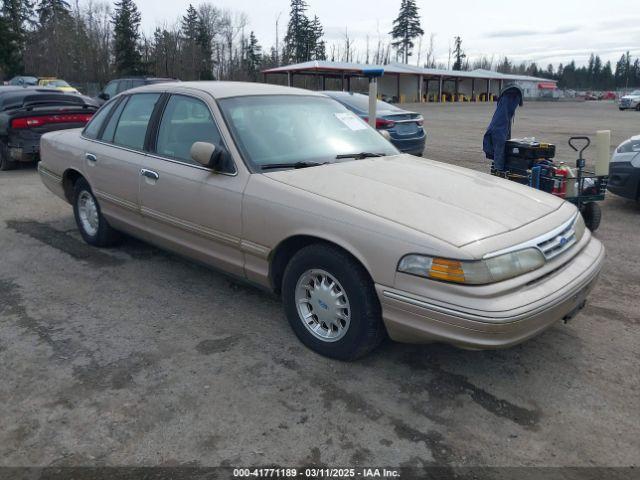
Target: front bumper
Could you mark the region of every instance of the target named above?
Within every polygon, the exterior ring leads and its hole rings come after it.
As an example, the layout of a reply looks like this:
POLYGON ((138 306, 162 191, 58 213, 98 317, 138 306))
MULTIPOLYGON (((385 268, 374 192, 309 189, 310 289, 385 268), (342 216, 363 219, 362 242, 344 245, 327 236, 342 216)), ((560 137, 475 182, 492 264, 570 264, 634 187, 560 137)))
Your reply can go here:
POLYGON ((620 109, 635 109, 640 104, 640 100, 624 99, 622 99, 619 104, 620 109))
POLYGON ((611 192, 619 196, 633 200, 637 200, 640 196, 640 168, 634 166, 629 162, 614 162, 610 164, 609 179, 607 189, 611 192))
MULTIPOLYGON (((406 343, 420 343, 443 342, 470 349, 493 349, 510 347, 531 338, 561 320, 571 318, 584 306, 587 296, 595 284, 604 259, 604 246, 593 237, 583 250, 557 271, 541 279, 531 290, 532 294, 527 294, 522 307, 499 311, 461 309, 459 305, 447 304, 381 285, 375 285, 381 302, 384 322, 390 337, 394 340, 406 343), (555 292, 538 298, 528 298, 541 291, 555 292)), ((500 303, 498 298, 487 299, 487 306, 500 303)))

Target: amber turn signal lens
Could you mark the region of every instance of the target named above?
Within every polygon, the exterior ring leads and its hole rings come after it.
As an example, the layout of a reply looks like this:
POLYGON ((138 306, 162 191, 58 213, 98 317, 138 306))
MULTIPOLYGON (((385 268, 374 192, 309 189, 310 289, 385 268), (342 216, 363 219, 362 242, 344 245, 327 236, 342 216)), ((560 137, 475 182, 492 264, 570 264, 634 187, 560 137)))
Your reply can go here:
POLYGON ((461 283, 465 282, 464 270, 460 261, 443 259, 439 258, 433 258, 428 277, 435 279, 461 283))

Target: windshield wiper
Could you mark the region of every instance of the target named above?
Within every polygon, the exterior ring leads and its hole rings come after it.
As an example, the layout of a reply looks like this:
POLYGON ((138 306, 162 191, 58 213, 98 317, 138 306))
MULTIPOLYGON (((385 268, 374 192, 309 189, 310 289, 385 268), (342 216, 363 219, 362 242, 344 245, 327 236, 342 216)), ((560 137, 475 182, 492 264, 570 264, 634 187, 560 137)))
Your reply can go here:
POLYGON ((381 153, 363 152, 358 153, 342 154, 336 156, 336 159, 346 159, 351 158, 360 160, 362 159, 376 157, 382 157, 386 155, 381 153))
POLYGON ((262 170, 274 169, 285 168, 292 168, 296 169, 312 167, 323 165, 330 162, 311 162, 299 161, 301 162, 288 163, 284 163, 266 164, 261 166, 262 170))

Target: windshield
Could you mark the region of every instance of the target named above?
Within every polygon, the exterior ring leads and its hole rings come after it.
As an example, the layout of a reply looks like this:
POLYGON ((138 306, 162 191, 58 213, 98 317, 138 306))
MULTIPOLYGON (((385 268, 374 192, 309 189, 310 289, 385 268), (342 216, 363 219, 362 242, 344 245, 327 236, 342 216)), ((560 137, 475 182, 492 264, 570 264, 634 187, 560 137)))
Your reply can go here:
POLYGON ((632 92, 631 93, 630 95, 636 96, 640 96, 640 90, 636 90, 632 92))
POLYGON ((338 155, 368 152, 385 155, 394 155, 399 153, 390 143, 358 117, 343 106, 329 98, 310 96, 284 95, 268 95, 266 96, 249 96, 224 99, 219 102, 234 138, 245 159, 258 167, 277 163, 318 162, 334 161, 338 155))

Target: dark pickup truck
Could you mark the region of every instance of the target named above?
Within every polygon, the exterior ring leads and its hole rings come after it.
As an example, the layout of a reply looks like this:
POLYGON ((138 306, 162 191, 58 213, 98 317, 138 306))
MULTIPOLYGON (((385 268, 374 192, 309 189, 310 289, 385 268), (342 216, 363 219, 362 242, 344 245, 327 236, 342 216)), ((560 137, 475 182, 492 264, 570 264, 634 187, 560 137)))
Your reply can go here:
POLYGON ((39 160, 39 145, 41 135, 50 131, 83 127, 93 115, 98 108, 97 103, 91 98, 75 94, 64 93, 53 89, 12 86, 0 87, 0 170, 9 170, 15 167, 18 162, 35 162, 39 160))

